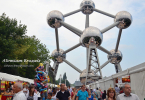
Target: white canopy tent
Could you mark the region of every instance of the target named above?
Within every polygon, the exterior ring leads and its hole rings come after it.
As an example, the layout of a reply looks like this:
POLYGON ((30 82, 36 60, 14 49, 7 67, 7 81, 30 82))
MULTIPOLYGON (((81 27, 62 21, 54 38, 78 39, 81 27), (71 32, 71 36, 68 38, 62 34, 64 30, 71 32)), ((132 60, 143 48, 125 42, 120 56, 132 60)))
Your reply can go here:
POLYGON ((0 79, 6 81, 17 81, 19 79, 17 79, 13 76, 9 74, 0 72, 0 79))
MULTIPOLYGON (((1 72, 0 73, 0 80, 9 81, 20 81, 29 82, 30 84, 34 84, 34 80, 32 79, 30 79, 18 76, 5 73, 1 72)), ((57 87, 57 85, 49 83, 48 84, 52 87, 57 87)))
POLYGON ((18 76, 5 73, 0 72, 0 79, 6 81, 22 81, 32 83, 34 84, 34 80, 32 79, 30 79, 18 76))

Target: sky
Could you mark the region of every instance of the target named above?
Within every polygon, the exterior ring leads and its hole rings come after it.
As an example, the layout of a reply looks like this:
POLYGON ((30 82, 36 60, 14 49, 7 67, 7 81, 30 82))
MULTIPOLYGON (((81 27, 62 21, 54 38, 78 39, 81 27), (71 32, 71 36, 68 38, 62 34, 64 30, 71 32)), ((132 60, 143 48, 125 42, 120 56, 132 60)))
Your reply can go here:
MULTIPOLYGON (((49 12, 53 10, 57 10, 64 14, 71 12, 80 8, 80 4, 83 0, 0 0, 0 14, 4 13, 11 18, 15 18, 23 24, 27 25, 27 35, 30 36, 35 35, 42 43, 46 45, 47 49, 51 52, 56 49, 55 30, 47 24, 46 17, 49 12)), ((123 58, 120 64, 123 70, 145 62, 145 0, 93 0, 95 4, 95 8, 109 13, 115 15, 120 11, 127 11, 132 15, 133 19, 131 26, 126 29, 123 29, 119 46, 119 50, 123 53, 123 58)), ((62 27, 58 28, 59 38, 59 44, 61 49, 66 50, 71 47, 79 43, 79 37, 75 34, 68 30, 62 26, 62 27)), ((81 46, 66 54, 66 59, 77 67, 81 70, 84 70, 86 67, 86 48, 81 46)), ((100 30, 114 23, 114 19, 96 12, 93 12, 90 16, 90 26, 98 27, 100 30)), ((103 34, 103 41, 101 45, 103 47, 110 51, 110 50, 115 49, 115 47, 117 40, 119 29, 115 27, 103 34)), ((59 65, 56 79, 58 79, 61 73, 62 76, 66 71, 67 79, 71 82, 69 83, 73 83, 79 79, 80 74, 64 62, 59 65)), ((85 15, 81 12, 72 15, 67 17, 63 21, 83 31, 85 28, 85 15)), ((115 68, 113 64, 110 63, 102 69, 102 73, 103 77, 106 76, 110 76, 115 73, 115 68)), ((107 61, 107 54, 99 50, 98 49, 98 53, 100 61, 100 65, 107 61)), ((53 65, 53 62, 50 63, 53 65)))

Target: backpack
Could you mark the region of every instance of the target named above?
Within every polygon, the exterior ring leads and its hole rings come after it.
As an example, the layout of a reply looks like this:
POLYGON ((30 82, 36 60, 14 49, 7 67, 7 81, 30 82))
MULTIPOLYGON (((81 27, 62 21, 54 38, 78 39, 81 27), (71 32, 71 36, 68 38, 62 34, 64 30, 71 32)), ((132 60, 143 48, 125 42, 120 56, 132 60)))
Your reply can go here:
POLYGON ((94 93, 93 97, 98 98, 98 96, 97 92, 94 92, 94 93))
POLYGON ((33 100, 33 97, 32 96, 28 96, 27 100, 33 100))

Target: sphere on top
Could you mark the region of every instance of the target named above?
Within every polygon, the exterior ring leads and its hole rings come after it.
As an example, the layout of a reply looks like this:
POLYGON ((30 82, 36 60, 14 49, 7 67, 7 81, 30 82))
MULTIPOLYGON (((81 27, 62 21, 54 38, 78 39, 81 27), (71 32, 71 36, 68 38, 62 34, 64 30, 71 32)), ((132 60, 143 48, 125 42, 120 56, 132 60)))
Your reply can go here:
POLYGON ((117 13, 115 18, 114 21, 116 22, 120 21, 122 22, 118 25, 116 26, 119 28, 124 29, 130 26, 132 22, 132 17, 130 13, 126 11, 121 11, 117 13))
POLYGON ((113 55, 108 55, 108 60, 111 59, 110 63, 115 64, 116 64, 120 63, 123 57, 122 53, 120 53, 122 52, 118 50, 115 54, 115 49, 113 49, 109 52, 113 55))
MULTIPOLYGON (((99 79, 99 75, 94 73, 94 71, 92 69, 91 72, 88 73, 87 84, 97 81, 99 79), (93 79, 93 77, 94 77, 94 78, 93 79)), ((84 71, 83 69, 83 71, 80 75, 80 82, 83 84, 85 84, 87 72, 86 68, 84 71)))
POLYGON ((53 61, 57 61, 58 63, 62 63, 64 61, 62 60, 66 58, 66 54, 63 54, 64 51, 61 49, 60 48, 58 53, 57 49, 56 49, 52 52, 51 56, 53 57, 53 61))
POLYGON ((61 25, 59 21, 64 21, 64 18, 62 13, 56 10, 52 10, 54 11, 49 12, 47 16, 47 22, 49 26, 53 28, 57 28, 61 27, 61 25))
POLYGON ((80 8, 84 9, 81 11, 85 14, 91 14, 93 12, 93 8, 95 8, 95 5, 93 1, 91 0, 83 0, 80 5, 80 8))
POLYGON ((95 27, 89 26, 91 27, 89 27, 84 30, 82 35, 81 36, 80 41, 82 44, 82 46, 87 47, 92 43, 95 43, 96 45, 96 47, 100 45, 101 45, 101 44, 103 40, 103 36, 99 29, 95 27))

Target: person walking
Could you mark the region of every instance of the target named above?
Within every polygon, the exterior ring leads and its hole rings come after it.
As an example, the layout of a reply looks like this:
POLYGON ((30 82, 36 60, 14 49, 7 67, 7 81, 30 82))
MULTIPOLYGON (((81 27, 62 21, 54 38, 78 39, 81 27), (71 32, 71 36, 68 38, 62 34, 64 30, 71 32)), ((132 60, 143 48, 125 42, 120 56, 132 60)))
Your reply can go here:
POLYGON ((27 100, 27 99, 24 93, 23 94, 23 89, 22 91, 23 87, 22 84, 17 82, 17 83, 14 84, 13 88, 12 88, 14 93, 15 93, 13 97, 12 96, 12 100, 27 100))
POLYGON ((41 100, 41 96, 40 92, 36 90, 36 95, 37 93, 38 100, 41 100))
POLYGON ((54 100, 52 98, 52 94, 53 93, 49 92, 47 97, 48 98, 44 100, 54 100))
POLYGON ((72 92, 70 93, 71 97, 71 100, 73 98, 75 90, 75 88, 72 88, 72 92))
POLYGON ((65 84, 62 83, 61 86, 61 90, 57 93, 56 98, 56 100, 72 100, 70 99, 70 95, 69 91, 66 91, 65 88, 65 84))
POLYGON ((102 98, 103 100, 106 99, 106 91, 105 89, 103 95, 102 93, 102 98))
POLYGON ((93 100, 93 96, 90 89, 89 91, 88 89, 88 96, 89 94, 88 100, 93 100))
POLYGON ((116 97, 119 95, 120 89, 116 84, 115 90, 116 94, 116 97))
POLYGON ((73 95, 72 93, 72 98, 70 99, 75 100, 76 100, 78 90, 77 92, 76 88, 73 88, 73 93, 72 91, 73 95))
POLYGON ((88 96, 89 98, 88 93, 85 89, 85 85, 82 85, 81 88, 82 89, 78 91, 76 100, 88 100, 88 96))
POLYGON ((35 92, 35 86, 34 85, 30 85, 29 89, 29 93, 27 95, 26 93, 27 100, 38 100, 38 97, 36 93, 35 92))
POLYGON ((96 88, 96 92, 95 93, 97 96, 98 100, 101 100, 101 92, 97 89, 99 88, 96 88))
POLYGON ((56 93, 57 95, 56 90, 57 92, 56 88, 53 88, 52 97, 53 100, 56 100, 56 93))
POLYGON ((135 94, 131 93, 131 88, 129 84, 124 84, 123 89, 124 91, 125 92, 117 96, 117 100, 140 100, 138 96, 135 94))
POLYGON ((51 87, 49 87, 48 92, 49 93, 51 93, 52 92, 51 87))
POLYGON ((103 100, 116 100, 116 94, 115 89, 111 88, 110 87, 107 91, 107 98, 103 100))
POLYGON ((69 85, 68 90, 70 93, 71 95, 72 89, 69 85))
POLYGON ((100 93, 101 91, 101 97, 100 95, 101 99, 102 100, 102 97, 103 93, 101 89, 99 88, 100 93))
POLYGON ((120 95, 122 93, 124 93, 123 88, 122 86, 120 89, 120 93, 119 91, 120 95))

